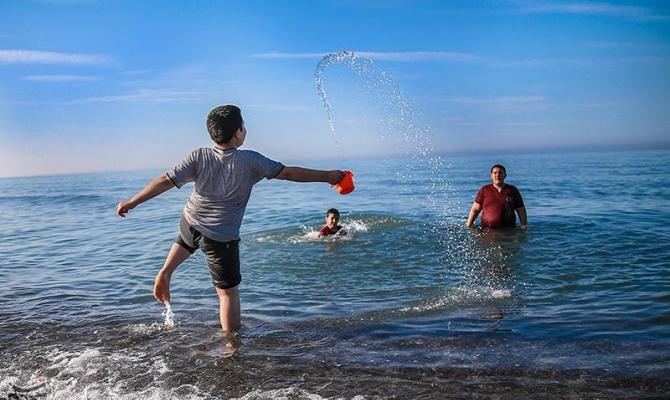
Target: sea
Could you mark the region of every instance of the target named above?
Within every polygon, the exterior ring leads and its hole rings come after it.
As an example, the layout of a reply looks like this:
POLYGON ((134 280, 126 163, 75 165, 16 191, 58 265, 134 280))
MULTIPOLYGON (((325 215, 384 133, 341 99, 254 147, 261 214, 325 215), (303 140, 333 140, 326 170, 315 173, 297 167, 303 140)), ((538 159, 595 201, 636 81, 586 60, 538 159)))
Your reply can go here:
POLYGON ((218 300, 202 255, 196 252, 173 274, 171 308, 153 300, 151 284, 178 232, 179 216, 193 185, 169 191, 131 211, 124 219, 115 214, 115 204, 138 191, 162 170, 9 178, 0 181, 0 399, 419 399, 472 398, 490 399, 668 398, 670 384, 670 149, 577 151, 468 155, 421 156, 303 162, 302 167, 353 170, 357 190, 343 197, 327 184, 264 180, 255 186, 241 229, 242 329, 237 335, 223 335, 218 321, 218 300), (507 166, 507 182, 521 190, 528 213, 529 229, 490 230, 465 228, 466 217, 478 188, 490 182, 489 169, 496 162, 507 166), (347 236, 317 238, 327 209, 339 208, 347 236))

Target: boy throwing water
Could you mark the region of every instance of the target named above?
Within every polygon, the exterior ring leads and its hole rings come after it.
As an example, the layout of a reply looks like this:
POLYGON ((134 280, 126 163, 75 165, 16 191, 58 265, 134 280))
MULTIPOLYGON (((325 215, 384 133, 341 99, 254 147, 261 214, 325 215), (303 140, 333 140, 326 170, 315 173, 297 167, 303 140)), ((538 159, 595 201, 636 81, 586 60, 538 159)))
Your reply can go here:
POLYGON ((116 211, 121 218, 138 205, 174 187, 180 188, 190 182, 194 182, 194 188, 183 210, 180 222, 180 233, 171 248, 163 266, 156 276, 153 290, 155 298, 161 302, 170 302, 170 278, 175 269, 194 252, 199 248, 203 252, 219 299, 221 328, 226 332, 237 330, 241 327, 238 285, 241 281, 239 254, 239 230, 253 186, 264 178, 287 180, 297 182, 323 182, 335 185, 345 176, 342 170, 327 171, 285 166, 254 151, 237 149, 243 145, 247 133, 240 109, 232 104, 214 108, 208 115, 206 124, 210 137, 214 143, 212 147, 193 150, 179 164, 153 180, 134 196, 117 204, 116 211))

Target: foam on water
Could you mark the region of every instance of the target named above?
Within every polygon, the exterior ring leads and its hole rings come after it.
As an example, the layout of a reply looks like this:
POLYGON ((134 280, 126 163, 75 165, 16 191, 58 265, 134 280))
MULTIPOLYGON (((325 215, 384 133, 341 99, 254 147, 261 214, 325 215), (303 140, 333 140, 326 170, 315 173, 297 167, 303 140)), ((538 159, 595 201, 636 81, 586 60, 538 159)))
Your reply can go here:
POLYGON ((371 232, 381 229, 391 229, 406 222, 396 217, 362 216, 364 217, 357 216, 356 218, 342 220, 340 224, 346 234, 340 234, 325 236, 320 236, 319 231, 323 225, 301 225, 298 231, 291 229, 274 230, 269 232, 258 233, 252 236, 250 240, 257 243, 286 243, 295 244, 315 242, 353 241, 365 234, 371 232))
MULTIPOLYGON (((266 391, 260 390, 255 390, 239 398, 231 399, 234 400, 323 400, 328 399, 319 395, 311 393, 302 389, 294 387, 266 391)), ((358 395, 350 399, 353 400, 366 400, 366 396, 358 395)), ((344 400, 344 398, 336 397, 331 400, 344 400)))
POLYGON ((152 322, 154 323, 148 324, 141 323, 137 324, 132 324, 124 327, 123 329, 129 333, 134 336, 145 336, 161 332, 164 332, 167 328, 165 323, 152 322))
POLYGON ((505 288, 486 286, 476 286, 472 287, 457 287, 449 289, 446 294, 435 299, 430 300, 418 305, 401 309, 400 311, 404 313, 432 311, 476 306, 477 307, 485 306, 497 301, 511 299, 513 296, 512 290, 505 288))
MULTIPOLYGON (((88 348, 79 352, 54 349, 37 356, 48 361, 45 365, 37 371, 12 367, 0 370, 0 399, 39 399, 50 400, 83 399, 142 400, 170 400, 185 399, 194 400, 223 398, 213 395, 196 385, 184 384, 175 387, 170 384, 171 372, 163 356, 149 356, 143 352, 133 353, 104 350, 100 348, 88 348)), ((236 398, 240 400, 280 399, 293 400, 320 400, 326 398, 296 387, 289 387, 281 389, 267 390, 257 389, 236 398)), ((365 400, 364 396, 355 396, 351 400, 365 400)))
POLYGON ((302 226, 302 234, 294 236, 289 239, 289 242, 294 243, 300 243, 318 241, 332 242, 335 241, 349 241, 354 240, 357 234, 369 232, 369 227, 365 222, 356 220, 341 221, 342 230, 335 235, 321 236, 319 231, 320 227, 315 228, 313 227, 302 226))
POLYGON ((133 353, 110 352, 97 348, 88 348, 79 352, 54 349, 35 356, 48 362, 37 371, 13 367, 0 370, 0 398, 35 399, 95 399, 99 398, 112 399, 207 399, 213 398, 194 386, 185 385, 175 388, 164 388, 163 384, 170 370, 162 357, 148 357, 143 352, 133 353), (148 380, 155 383, 141 390, 130 390, 133 379, 148 380))

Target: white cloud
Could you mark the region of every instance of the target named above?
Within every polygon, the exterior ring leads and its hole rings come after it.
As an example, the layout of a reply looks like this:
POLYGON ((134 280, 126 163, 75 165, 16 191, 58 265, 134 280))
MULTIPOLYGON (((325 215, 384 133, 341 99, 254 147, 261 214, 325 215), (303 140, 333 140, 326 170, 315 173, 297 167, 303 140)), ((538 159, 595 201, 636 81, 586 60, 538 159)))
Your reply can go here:
POLYGON ((530 2, 520 7, 519 11, 523 13, 536 14, 552 13, 584 15, 599 15, 620 17, 644 21, 655 21, 670 20, 670 16, 656 13, 653 9, 637 6, 613 4, 604 2, 530 2))
POLYGON ((444 52, 434 51, 432 52, 418 51, 416 52, 361 52, 355 53, 360 56, 373 58, 379 60, 406 62, 436 61, 447 62, 471 62, 478 61, 481 59, 473 54, 454 52, 444 52))
POLYGON ((255 58, 268 59, 320 59, 328 53, 297 53, 275 52, 269 52, 267 53, 254 54, 251 56, 255 58))
MULTIPOLYGON (((372 58, 376 60, 380 60, 402 62, 473 62, 480 61, 480 58, 472 54, 456 52, 432 51, 396 52, 355 51, 352 52, 357 56, 372 58)), ((317 53, 311 52, 298 53, 278 52, 269 52, 267 53, 255 54, 251 56, 255 58, 272 59, 294 59, 317 60, 322 58, 330 52, 317 53)))
POLYGON ((30 75, 32 76, 27 76, 21 79, 28 81, 45 82, 85 82, 96 81, 101 78, 93 76, 75 75, 30 75))
POLYGON ((0 49, 0 64, 58 64, 81 65, 93 65, 108 64, 113 61, 111 57, 105 55, 95 54, 87 54, 67 53, 44 51, 22 50, 6 50, 0 49))
POLYGON ((438 98, 436 101, 449 104, 445 107, 456 110, 473 109, 477 109, 483 112, 506 113, 524 113, 544 109, 548 106, 543 96, 500 96, 498 97, 456 97, 438 98))
POLYGON ((152 70, 144 69, 140 70, 133 70, 123 71, 122 73, 125 75, 142 75, 149 74, 153 72, 152 70))
POLYGON ((164 102, 173 102, 194 101, 213 96, 209 93, 196 91, 151 90, 143 89, 131 93, 120 95, 100 96, 83 98, 66 103, 67 104, 100 103, 131 102, 151 102, 155 103, 164 102))
POLYGON ((244 108, 253 108, 264 109, 273 111, 288 112, 311 112, 315 111, 313 107, 309 107, 301 105, 279 104, 246 104, 244 108))
POLYGON ((454 97, 441 99, 446 102, 470 105, 518 105, 539 104, 544 102, 544 96, 503 96, 501 97, 454 97))
POLYGON ((492 61, 488 64, 492 66, 503 67, 575 67, 579 68, 616 67, 639 64, 659 64, 661 65, 670 63, 670 58, 666 57, 629 57, 625 58, 597 59, 561 58, 531 59, 508 61, 492 61))

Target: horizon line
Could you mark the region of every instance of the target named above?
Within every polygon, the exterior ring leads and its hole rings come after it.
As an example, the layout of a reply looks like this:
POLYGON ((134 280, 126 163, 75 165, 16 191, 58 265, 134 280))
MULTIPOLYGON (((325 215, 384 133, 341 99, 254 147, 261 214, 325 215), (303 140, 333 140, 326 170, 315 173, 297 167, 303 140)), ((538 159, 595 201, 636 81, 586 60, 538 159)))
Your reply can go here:
MULTIPOLYGON (((575 153, 636 151, 670 150, 670 141, 666 142, 661 142, 638 144, 616 144, 612 145, 556 146, 475 150, 459 150, 435 152, 425 157, 442 157, 446 156, 457 157, 473 157, 493 155, 502 156, 527 154, 560 153, 575 153)), ((82 171, 47 173, 40 173, 21 175, 0 175, 0 179, 33 178, 65 176, 99 174, 124 173, 162 170, 166 167, 142 167, 142 168, 87 170, 82 171)), ((401 159, 413 156, 411 154, 379 154, 339 159, 345 161, 367 159, 401 159)), ((330 161, 336 158, 329 158, 325 159, 322 157, 318 159, 288 159, 288 163, 307 163, 315 161, 330 161)))

